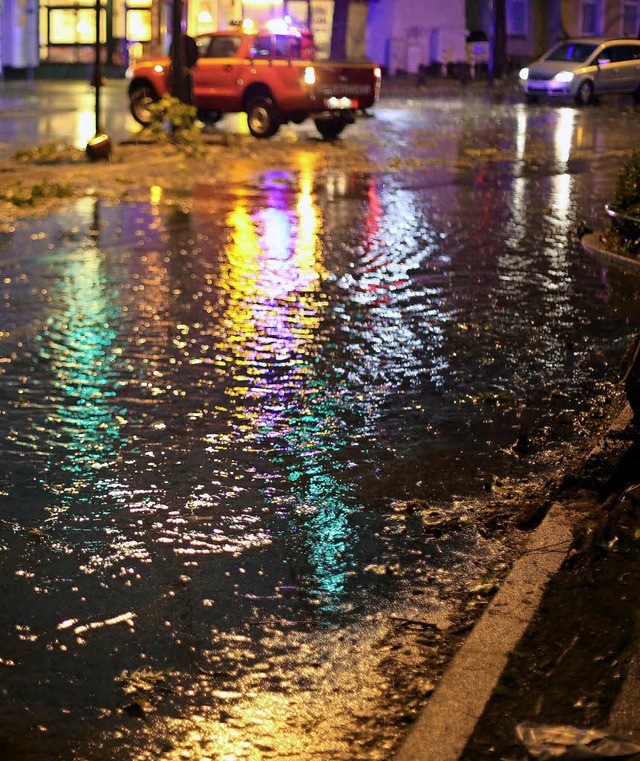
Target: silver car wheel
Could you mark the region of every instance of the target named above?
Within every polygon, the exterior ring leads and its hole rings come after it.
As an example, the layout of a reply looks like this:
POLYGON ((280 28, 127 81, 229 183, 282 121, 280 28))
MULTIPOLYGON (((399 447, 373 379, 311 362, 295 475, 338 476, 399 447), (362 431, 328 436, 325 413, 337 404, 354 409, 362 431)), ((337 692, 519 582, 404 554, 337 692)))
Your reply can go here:
POLYGON ((593 101, 593 83, 589 80, 584 80, 579 86, 576 95, 576 102, 580 105, 590 105, 593 101))

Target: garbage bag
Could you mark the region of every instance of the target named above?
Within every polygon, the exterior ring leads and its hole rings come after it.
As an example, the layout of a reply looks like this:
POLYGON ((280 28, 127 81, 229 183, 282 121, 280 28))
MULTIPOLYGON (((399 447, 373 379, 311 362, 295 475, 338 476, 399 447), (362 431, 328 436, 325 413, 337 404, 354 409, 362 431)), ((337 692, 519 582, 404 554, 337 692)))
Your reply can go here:
POLYGON ((527 750, 529 755, 541 761, 552 759, 560 759, 568 761, 584 759, 640 759, 640 744, 621 738, 610 736, 604 731, 600 730, 567 726, 542 725, 529 722, 522 722, 516 726, 516 734, 527 750))

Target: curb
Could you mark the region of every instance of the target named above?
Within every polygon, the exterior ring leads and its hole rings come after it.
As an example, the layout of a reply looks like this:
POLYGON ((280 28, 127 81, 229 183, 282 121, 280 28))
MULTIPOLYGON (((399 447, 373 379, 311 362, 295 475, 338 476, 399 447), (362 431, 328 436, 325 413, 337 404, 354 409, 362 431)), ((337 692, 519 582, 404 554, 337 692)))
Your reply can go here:
POLYGON ((598 234, 594 233, 586 234, 581 240, 582 249, 590 254, 603 258, 614 264, 627 269, 640 272, 640 261, 627 256, 617 254, 602 247, 598 234))
MULTIPOLYGON (((463 752, 507 663, 510 654, 520 640, 537 611, 546 588, 568 554, 580 517, 569 513, 564 505, 556 502, 530 538, 521 556, 516 562, 495 596, 457 653, 400 747, 394 761, 457 761, 463 752)), ((605 447, 604 441, 611 436, 616 437, 628 427, 634 417, 630 407, 626 405, 587 456, 587 460, 605 447)))

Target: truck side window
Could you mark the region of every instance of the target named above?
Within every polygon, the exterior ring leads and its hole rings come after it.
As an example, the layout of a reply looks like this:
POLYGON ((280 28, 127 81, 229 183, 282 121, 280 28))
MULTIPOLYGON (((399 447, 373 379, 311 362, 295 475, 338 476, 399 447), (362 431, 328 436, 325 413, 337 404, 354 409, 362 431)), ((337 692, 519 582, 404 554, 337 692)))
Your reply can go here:
POLYGON ((280 58, 299 57, 299 41, 298 44, 298 48, 297 53, 295 47, 294 47, 296 40, 290 36, 276 35, 274 38, 275 45, 274 56, 280 58))
POLYGON ((301 43, 300 39, 296 38, 292 38, 290 42, 289 55, 292 59, 300 59, 302 56, 302 50, 301 43))
POLYGON ((198 51, 198 57, 202 57, 208 55, 208 51, 211 44, 211 37, 200 37, 196 39, 198 51))
POLYGON ((272 52, 271 43, 271 36, 262 35, 255 38, 254 43, 251 49, 251 57, 266 57, 271 56, 272 52))
POLYGON ((240 37, 226 36, 214 36, 211 39, 207 52, 207 57, 216 58, 226 58, 234 56, 238 48, 240 41, 240 37))

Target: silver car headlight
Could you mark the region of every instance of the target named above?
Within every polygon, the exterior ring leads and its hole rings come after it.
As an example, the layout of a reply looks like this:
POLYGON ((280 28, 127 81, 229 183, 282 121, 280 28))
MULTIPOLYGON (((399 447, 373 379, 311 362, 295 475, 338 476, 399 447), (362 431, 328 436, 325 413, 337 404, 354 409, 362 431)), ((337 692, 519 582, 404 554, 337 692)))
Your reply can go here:
POLYGON ((519 78, 523 81, 527 81, 529 77, 529 68, 525 67, 520 70, 519 74, 519 78))
POLYGON ((564 83, 568 83, 572 81, 574 77, 573 73, 569 71, 562 71, 554 76, 554 80, 564 83))

